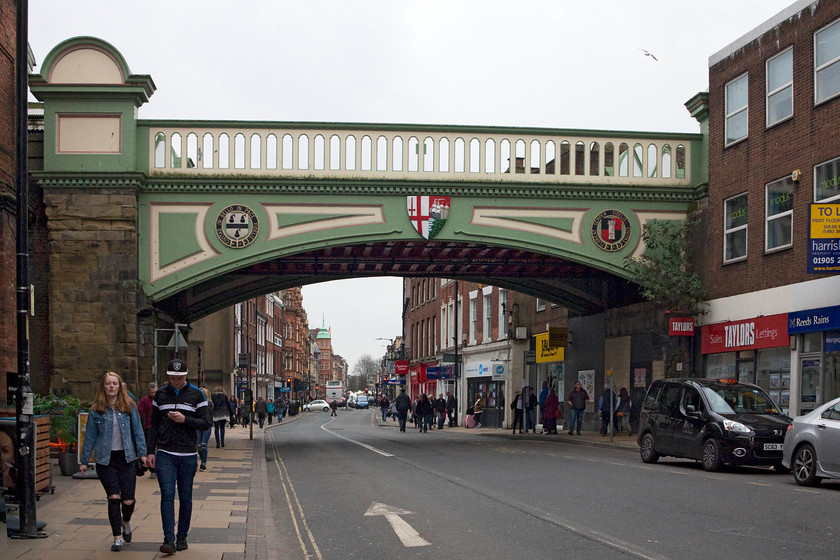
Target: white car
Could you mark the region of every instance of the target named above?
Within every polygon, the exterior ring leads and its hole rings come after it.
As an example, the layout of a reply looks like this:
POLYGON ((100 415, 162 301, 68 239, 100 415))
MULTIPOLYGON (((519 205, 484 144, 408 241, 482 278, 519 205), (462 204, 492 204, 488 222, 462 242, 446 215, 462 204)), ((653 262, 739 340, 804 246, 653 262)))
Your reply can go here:
POLYGON ((326 400, 321 399, 311 401, 303 406, 303 411, 309 412, 312 411, 322 411, 327 412, 330 410, 330 406, 326 400))
POLYGON ((787 431, 784 443, 783 465, 791 469, 796 483, 802 486, 815 486, 824 478, 840 478, 840 397, 822 405, 802 416, 795 418, 787 431))

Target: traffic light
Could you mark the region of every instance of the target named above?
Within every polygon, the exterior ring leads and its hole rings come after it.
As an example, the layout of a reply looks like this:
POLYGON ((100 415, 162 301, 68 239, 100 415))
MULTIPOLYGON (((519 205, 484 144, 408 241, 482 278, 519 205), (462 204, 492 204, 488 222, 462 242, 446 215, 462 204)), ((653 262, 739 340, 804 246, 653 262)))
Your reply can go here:
POLYGON ((291 377, 287 377, 286 380, 287 384, 291 384, 292 380, 292 378, 291 377))

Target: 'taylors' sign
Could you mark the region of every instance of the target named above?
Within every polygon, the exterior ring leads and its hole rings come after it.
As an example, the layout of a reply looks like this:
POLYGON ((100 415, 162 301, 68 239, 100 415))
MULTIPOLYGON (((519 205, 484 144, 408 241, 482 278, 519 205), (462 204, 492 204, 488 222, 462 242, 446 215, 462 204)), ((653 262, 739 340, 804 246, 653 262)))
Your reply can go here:
POLYGON ((694 336, 694 319, 691 317, 669 317, 669 335, 674 336, 694 336))
POLYGON ((787 313, 763 317, 759 317, 737 321, 702 326, 702 354, 787 346, 789 342, 787 318, 787 313))

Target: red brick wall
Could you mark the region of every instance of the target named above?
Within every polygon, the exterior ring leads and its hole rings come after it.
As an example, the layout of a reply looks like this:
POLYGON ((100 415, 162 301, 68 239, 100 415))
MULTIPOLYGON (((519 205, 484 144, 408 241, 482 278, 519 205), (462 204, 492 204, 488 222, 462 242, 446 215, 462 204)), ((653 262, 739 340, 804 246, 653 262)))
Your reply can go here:
POLYGON ((15 139, 16 117, 15 53, 16 49, 16 8, 14 0, 0 0, 0 402, 5 402, 6 388, 6 372, 17 372, 15 290, 16 280, 15 199, 14 201, 16 167, 15 162, 16 146, 15 139))
POLYGON ((840 2, 820 2, 789 19, 710 68, 709 75, 709 206, 702 212, 704 236, 696 254, 700 270, 711 299, 816 279, 823 275, 807 274, 807 244, 809 228, 809 205, 813 200, 813 165, 840 156, 840 143, 837 132, 840 125, 840 97, 814 107, 814 32, 840 17, 840 2), (765 217, 765 184, 791 174, 797 168, 803 173, 794 194, 793 248, 764 255, 765 217), (792 119, 767 129, 765 125, 765 64, 768 59, 793 45, 793 70, 794 109, 792 119), (748 258, 744 261, 723 265, 723 205, 725 198, 748 191, 748 258), (749 113, 748 138, 739 143, 724 149, 725 99, 725 84, 745 72, 749 73, 748 99, 749 113))

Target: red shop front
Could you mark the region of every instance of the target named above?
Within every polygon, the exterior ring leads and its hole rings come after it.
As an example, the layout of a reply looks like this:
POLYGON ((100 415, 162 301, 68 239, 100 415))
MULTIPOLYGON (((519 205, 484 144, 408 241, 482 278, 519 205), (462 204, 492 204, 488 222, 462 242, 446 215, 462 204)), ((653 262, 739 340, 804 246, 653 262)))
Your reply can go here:
POLYGON ((426 377, 426 368, 439 365, 437 361, 419 363, 409 366, 410 397, 413 399, 424 393, 433 395, 438 381, 434 380, 429 381, 426 377))
POLYGON ((702 339, 701 346, 704 357, 704 373, 707 378, 736 378, 740 381, 760 385, 784 409, 788 409, 790 396, 790 354, 787 313, 702 326, 701 333, 702 339))

